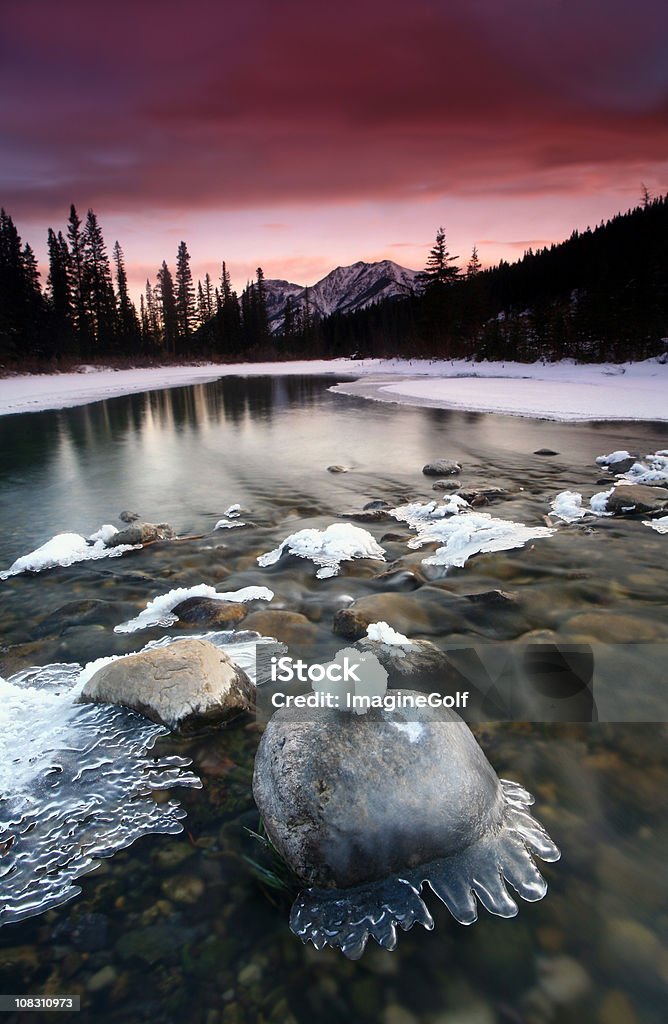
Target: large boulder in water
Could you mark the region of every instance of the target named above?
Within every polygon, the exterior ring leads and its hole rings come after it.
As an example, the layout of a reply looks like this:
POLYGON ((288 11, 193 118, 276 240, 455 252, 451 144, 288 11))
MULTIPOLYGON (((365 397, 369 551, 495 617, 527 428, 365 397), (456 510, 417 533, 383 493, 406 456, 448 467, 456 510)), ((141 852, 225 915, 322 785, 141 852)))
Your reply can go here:
POLYGON ((660 511, 668 507, 668 489, 656 486, 640 485, 622 485, 616 487, 607 499, 606 506, 606 511, 611 512, 617 515, 644 513, 660 511))
POLYGON ((234 629, 246 616, 248 611, 244 604, 237 602, 231 602, 196 596, 187 598, 172 609, 173 614, 177 616, 179 623, 186 626, 199 627, 204 626, 223 630, 234 629))
POLYGON ((254 699, 254 688, 246 673, 221 650, 207 641, 184 639, 170 645, 121 658, 103 667, 88 680, 82 691, 79 703, 109 703, 128 707, 173 730, 191 731, 226 720, 243 711, 251 711, 254 699))
POLYGON ((335 710, 284 709, 273 714, 257 751, 253 784, 254 796, 272 843, 303 883, 329 888, 355 886, 424 864, 469 846, 487 832, 499 831, 504 816, 504 800, 500 782, 465 723, 453 711, 427 707, 405 714, 375 708, 360 717, 335 710))

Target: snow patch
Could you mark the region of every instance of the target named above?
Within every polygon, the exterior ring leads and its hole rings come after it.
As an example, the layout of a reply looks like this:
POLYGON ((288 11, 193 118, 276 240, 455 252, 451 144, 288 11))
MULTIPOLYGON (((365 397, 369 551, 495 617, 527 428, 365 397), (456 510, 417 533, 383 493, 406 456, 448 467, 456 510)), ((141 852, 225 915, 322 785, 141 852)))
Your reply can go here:
POLYGON ((214 529, 215 530, 227 528, 242 527, 246 525, 244 522, 238 521, 235 520, 231 521, 227 519, 221 519, 215 524, 214 529))
POLYGON ((613 513, 607 512, 607 501, 613 492, 614 488, 599 492, 592 496, 589 509, 583 506, 583 497, 581 493, 567 490, 560 493, 554 498, 551 504, 551 510, 553 515, 565 522, 571 523, 588 516, 609 516, 613 513))
POLYGON ((143 545, 122 545, 107 547, 105 543, 116 531, 113 526, 105 525, 93 534, 89 540, 79 534, 71 533, 61 533, 56 535, 35 550, 16 559, 9 569, 0 574, 0 581, 27 571, 37 572, 58 566, 67 566, 84 561, 119 556, 128 551, 140 549, 143 545))
POLYGON ((425 504, 415 503, 399 507, 389 513, 407 522, 419 535, 408 543, 409 548, 419 548, 428 543, 442 544, 433 554, 423 560, 423 564, 449 567, 453 566, 462 567, 470 557, 476 554, 507 550, 524 546, 529 540, 551 536, 556 531, 547 527, 528 527, 523 524, 497 518, 485 513, 462 511, 460 505, 453 514, 450 501, 440 506, 431 501, 425 504), (451 511, 449 518, 444 517, 451 511))
POLYGON ((606 455, 597 457, 595 461, 598 465, 607 466, 611 466, 617 463, 633 458, 627 450, 619 450, 606 455))
POLYGON ((652 454, 645 455, 642 460, 637 460, 625 474, 618 474, 619 483, 626 484, 668 485, 668 455, 663 451, 658 451, 652 454))
POLYGON ((170 626, 179 619, 173 612, 174 608, 183 601, 192 597, 204 597, 214 600, 236 602, 249 602, 255 600, 272 601, 274 592, 265 587, 249 586, 236 591, 220 593, 213 587, 206 584, 201 584, 186 588, 176 588, 151 600, 140 614, 134 618, 115 626, 114 633, 129 633, 156 626, 170 626))
POLYGON ((367 635, 370 640, 380 642, 387 645, 396 645, 403 646, 413 644, 409 638, 395 630, 385 621, 378 622, 369 624, 367 628, 367 635))
POLYGON ((235 518, 239 516, 241 512, 241 505, 237 503, 232 505, 228 508, 224 514, 225 517, 230 518, 235 518))
POLYGON ((270 566, 278 562, 282 555, 287 552, 312 561, 319 567, 316 576, 321 579, 332 577, 340 572, 340 562, 360 558, 371 558, 385 561, 385 553, 369 532, 353 524, 335 523, 323 530, 309 528, 301 530, 289 536, 275 549, 257 558, 258 564, 263 567, 270 566))

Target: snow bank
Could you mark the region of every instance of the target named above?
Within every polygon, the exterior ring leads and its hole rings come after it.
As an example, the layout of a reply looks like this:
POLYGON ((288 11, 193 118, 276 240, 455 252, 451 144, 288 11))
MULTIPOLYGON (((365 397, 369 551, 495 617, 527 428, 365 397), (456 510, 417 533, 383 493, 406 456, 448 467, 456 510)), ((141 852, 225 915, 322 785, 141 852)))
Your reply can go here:
POLYGON ((668 382, 668 366, 655 359, 625 364, 576 364, 569 360, 553 363, 474 362, 466 360, 421 360, 340 359, 266 363, 164 367, 118 371, 93 368, 84 373, 16 376, 0 379, 0 414, 67 408, 122 395, 214 381, 224 376, 339 375, 363 379, 337 385, 330 390, 385 401, 494 412, 560 420, 668 420, 668 404, 665 399, 668 382))
POLYGON ((331 577, 339 573, 341 562, 358 558, 369 558, 385 560, 385 553, 368 531, 352 524, 336 523, 327 527, 324 531, 311 528, 304 529, 288 537, 274 550, 258 557, 258 565, 265 567, 275 564, 284 553, 288 552, 302 558, 309 559, 319 567, 316 576, 321 579, 331 577))
POLYGON ((393 646, 403 646, 413 644, 409 638, 395 630, 385 621, 378 622, 369 624, 367 628, 367 635, 370 640, 393 646))
POLYGON ((660 518, 652 520, 647 520, 643 521, 643 525, 650 527, 657 532, 661 534, 668 534, 668 515, 660 518))
POLYGON ((78 534, 72 533, 60 533, 33 551, 16 559, 9 569, 0 573, 0 581, 27 571, 37 572, 58 566, 67 566, 84 561, 119 556, 128 551, 140 549, 143 545, 120 545, 113 547, 107 547, 105 541, 118 532, 113 526, 104 525, 88 539, 78 534))
POLYGON ((336 385, 329 390, 380 401, 531 417, 562 421, 642 420, 668 421, 668 365, 652 359, 641 362, 620 364, 577 364, 569 360, 552 363, 527 364, 507 362, 478 363, 462 361, 403 364, 404 380, 396 381, 396 376, 402 369, 396 364, 385 364, 357 372, 358 381, 336 385), (370 373, 376 374, 374 380, 366 379, 370 373))
POLYGON ((428 543, 442 544, 433 554, 423 560, 423 564, 449 567, 453 566, 462 567, 470 557, 478 553, 488 553, 521 547, 531 539, 551 536, 556 531, 547 527, 528 527, 523 524, 497 518, 485 513, 462 511, 461 503, 450 499, 441 505, 435 502, 423 504, 416 502, 391 510, 390 514, 408 523, 419 535, 407 544, 412 548, 419 548, 428 543))
POLYGON ((204 597, 214 600, 236 602, 249 602, 255 600, 271 601, 275 594, 266 587, 249 586, 236 591, 220 593, 208 584, 200 584, 187 588, 176 588, 163 595, 154 598, 138 616, 116 626, 113 632, 122 633, 129 633, 156 626, 170 626, 178 620, 172 610, 183 601, 193 597, 204 597))

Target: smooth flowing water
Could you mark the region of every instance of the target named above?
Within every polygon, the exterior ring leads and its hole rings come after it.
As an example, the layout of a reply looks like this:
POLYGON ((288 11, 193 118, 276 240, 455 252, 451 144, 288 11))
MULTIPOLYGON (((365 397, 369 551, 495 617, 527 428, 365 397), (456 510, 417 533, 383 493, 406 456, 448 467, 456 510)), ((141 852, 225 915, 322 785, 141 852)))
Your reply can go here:
MULTIPOLYGON (((289 1022, 354 1020, 392 1024, 508 1024, 567 1021, 606 1024, 662 1023, 668 974, 666 883, 665 643, 668 639, 667 539, 632 519, 598 519, 569 526, 516 550, 478 555, 448 572, 421 564, 428 552, 408 549, 409 530, 395 521, 360 523, 386 551, 386 561, 345 562, 340 576, 317 580, 312 562, 288 557, 263 570, 256 559, 305 526, 322 529, 374 498, 397 504, 437 497, 421 466, 439 456, 460 461, 462 488, 499 487, 508 492, 484 511, 528 525, 543 525, 552 498, 565 488, 590 495, 601 488, 595 457, 622 448, 647 452, 668 448, 668 426, 649 424, 571 424, 378 404, 327 392, 331 380, 310 378, 225 379, 217 383, 110 400, 76 409, 0 419, 0 570, 62 530, 89 535, 127 509, 152 522, 170 522, 181 538, 111 558, 11 577, 0 583, 2 638, 3 713, 26 716, 25 730, 5 730, 0 778, 8 802, 49 807, 53 780, 79 751, 98 776, 80 801, 78 831, 66 831, 68 850, 88 828, 98 830, 87 852, 108 857, 78 883, 83 892, 71 902, 0 929, 0 993, 80 994, 83 1021, 289 1022), (508 922, 483 915, 472 928, 463 928, 432 904, 437 929, 402 934, 394 954, 370 948, 359 963, 301 946, 287 929, 289 899, 257 871, 258 848, 243 827, 258 828, 249 782, 260 727, 246 719, 199 740, 162 737, 126 712, 72 722, 64 680, 77 675, 71 667, 46 678, 26 671, 36 666, 71 665, 140 649, 148 642, 185 634, 178 624, 129 634, 113 632, 160 593, 204 583, 226 591, 268 585, 276 594, 271 604, 254 603, 242 625, 295 645, 343 646, 331 631, 334 615, 356 598, 373 599, 375 615, 411 637, 513 644, 535 639, 594 643, 605 670, 597 681, 600 724, 488 723, 475 731, 496 771, 527 786, 537 797, 536 813, 563 850, 562 862, 544 868, 551 890, 541 904, 522 904, 518 918, 508 922), (11 751, 43 734, 52 708, 59 727, 31 770, 11 751), (99 820, 121 818, 132 846, 101 842, 99 820), (233 503, 241 504, 244 527, 213 530, 233 503), (465 596, 502 589, 511 602, 466 602, 465 596), (204 788, 170 791, 179 776, 188 785, 185 757, 204 788), (120 793, 124 786, 134 800, 130 816, 120 793), (89 737, 102 730, 102 757, 89 737)), ((0 886, 13 850, 0 844, 0 886)))

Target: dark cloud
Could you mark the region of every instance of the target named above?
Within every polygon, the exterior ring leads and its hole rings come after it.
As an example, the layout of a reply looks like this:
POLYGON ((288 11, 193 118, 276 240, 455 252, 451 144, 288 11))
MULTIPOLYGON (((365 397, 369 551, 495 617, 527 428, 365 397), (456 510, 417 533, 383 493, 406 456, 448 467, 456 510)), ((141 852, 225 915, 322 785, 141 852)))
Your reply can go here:
POLYGON ((449 2, 370 0, 323 5, 291 0, 226 4, 207 0, 190 9, 169 0, 157 5, 118 0, 112 5, 70 0, 66 4, 39 1, 5 7, 0 72, 3 201, 16 215, 60 216, 71 200, 108 211, 219 209, 307 202, 549 192, 577 189, 581 169, 619 176, 668 161, 668 62, 664 51, 668 10, 662 0, 648 0, 640 12, 621 0, 526 0, 449 2))

